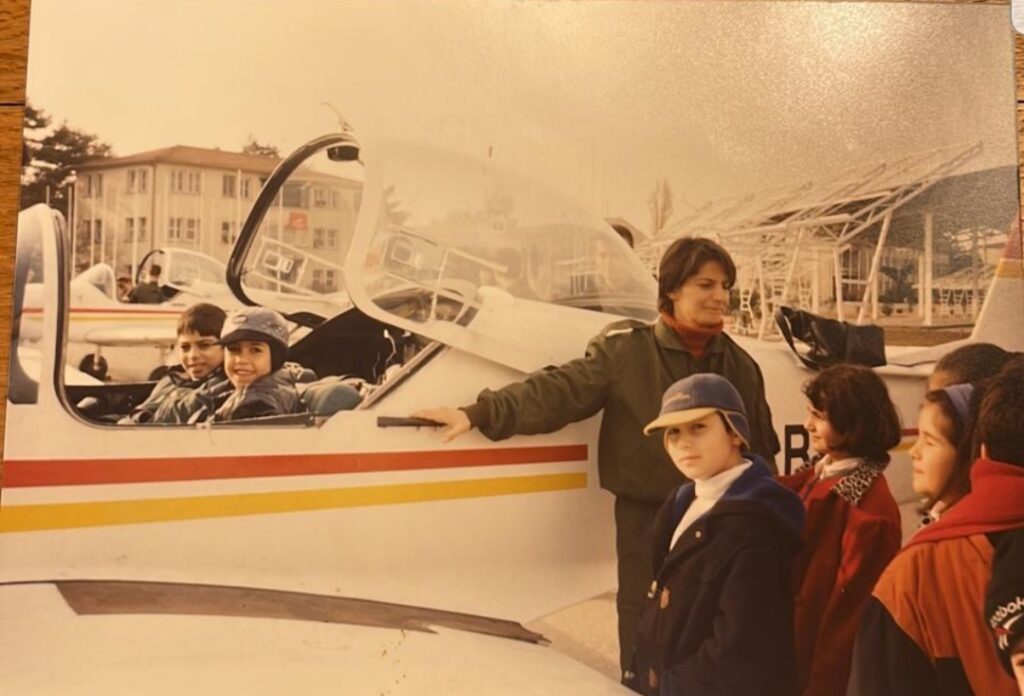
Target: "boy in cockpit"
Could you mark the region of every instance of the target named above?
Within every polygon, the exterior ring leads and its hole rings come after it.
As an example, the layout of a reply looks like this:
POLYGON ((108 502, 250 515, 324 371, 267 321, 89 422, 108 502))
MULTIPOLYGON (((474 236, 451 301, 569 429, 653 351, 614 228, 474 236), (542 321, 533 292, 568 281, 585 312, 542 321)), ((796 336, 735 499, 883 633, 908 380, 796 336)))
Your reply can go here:
POLYGON ((223 351, 219 339, 226 315, 219 307, 206 303, 199 303, 186 309, 179 318, 177 326, 177 349, 181 365, 172 368, 154 387, 148 398, 120 422, 125 423, 187 423, 192 415, 208 404, 219 404, 230 392, 232 387, 223 370, 223 351))
POLYGON ((247 307, 233 314, 224 325, 220 341, 225 353, 225 372, 234 389, 225 402, 216 409, 213 417, 215 421, 233 420, 301 412, 304 408, 300 400, 297 383, 315 380, 315 374, 295 363, 287 363, 289 328, 284 318, 272 309, 260 307, 247 307))

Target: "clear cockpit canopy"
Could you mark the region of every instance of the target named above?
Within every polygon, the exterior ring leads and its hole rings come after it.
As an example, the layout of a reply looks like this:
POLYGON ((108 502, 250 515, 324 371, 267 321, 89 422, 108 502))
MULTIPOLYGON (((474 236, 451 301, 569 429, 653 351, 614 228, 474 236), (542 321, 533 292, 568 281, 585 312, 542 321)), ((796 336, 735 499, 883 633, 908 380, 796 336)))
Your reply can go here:
POLYGON ((285 181, 258 228, 252 248, 246 259, 241 281, 246 295, 259 303, 285 312, 310 311, 326 318, 334 315, 350 306, 343 270, 344 261, 352 241, 362 198, 362 168, 358 163, 334 161, 322 150, 307 158, 285 181))
POLYGON ((655 317, 656 284, 653 278, 610 225, 536 179, 502 169, 490 162, 401 141, 385 141, 367 155, 367 208, 358 233, 366 254, 359 266, 361 286, 380 308, 389 308, 403 292, 412 298, 416 289, 428 302, 411 314, 407 306, 396 313, 416 324, 453 320, 486 303, 538 302, 646 319, 655 317))

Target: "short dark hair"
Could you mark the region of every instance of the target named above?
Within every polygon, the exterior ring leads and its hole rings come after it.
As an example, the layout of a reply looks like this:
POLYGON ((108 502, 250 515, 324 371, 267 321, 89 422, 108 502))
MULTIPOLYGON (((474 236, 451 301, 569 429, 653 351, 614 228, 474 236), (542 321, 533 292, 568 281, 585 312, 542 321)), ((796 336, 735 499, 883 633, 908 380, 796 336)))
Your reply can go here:
POLYGON ((828 443, 837 450, 882 463, 889 462, 888 451, 900 443, 902 436, 899 416, 882 379, 869 368, 850 365, 836 365, 825 370, 804 385, 803 391, 815 409, 825 412, 832 427, 840 436, 840 442, 828 443))
POLYGON ((991 343, 971 343, 960 347, 948 353, 939 360, 934 369, 934 373, 944 372, 948 373, 952 379, 949 384, 972 383, 994 376, 1007 362, 1014 354, 1007 351, 991 343))
POLYGON ((727 275, 730 288, 736 281, 736 266, 728 252, 721 246, 710 239, 695 237, 682 237, 675 240, 667 249, 660 260, 658 278, 658 306, 660 311, 672 314, 674 304, 669 294, 676 291, 691 277, 697 274, 706 262, 717 262, 727 275))
POLYGON ((972 454, 980 457, 980 445, 985 444, 989 459, 1024 467, 1024 437, 1021 432, 1024 425, 1024 357, 1018 356, 1008 361, 1001 371, 986 384, 979 404, 972 445, 972 454))
POLYGON ((159 276, 162 272, 162 268, 160 265, 153 263, 149 268, 147 273, 151 276, 159 276))
POLYGON ((188 332, 203 336, 210 336, 219 337, 221 333, 226 316, 225 311, 215 305, 207 303, 199 303, 189 307, 183 311, 178 320, 177 331, 178 335, 188 332))

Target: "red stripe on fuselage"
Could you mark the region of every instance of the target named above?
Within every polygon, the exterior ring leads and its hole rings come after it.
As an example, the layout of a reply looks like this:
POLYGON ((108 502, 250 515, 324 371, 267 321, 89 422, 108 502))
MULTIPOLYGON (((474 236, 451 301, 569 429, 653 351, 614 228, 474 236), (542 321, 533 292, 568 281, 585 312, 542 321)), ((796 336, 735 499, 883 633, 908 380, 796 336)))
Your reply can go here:
MULTIPOLYGON (((165 309, 143 309, 121 308, 112 307, 110 308, 72 308, 71 314, 113 314, 125 316, 140 315, 144 315, 176 317, 182 313, 183 308, 165 309)), ((23 314, 42 314, 43 310, 40 308, 27 308, 23 310, 23 314)))
POLYGON ((582 461, 587 460, 587 445, 403 452, 339 453, 173 458, 27 460, 9 460, 4 463, 3 488, 155 482, 379 472, 582 461))

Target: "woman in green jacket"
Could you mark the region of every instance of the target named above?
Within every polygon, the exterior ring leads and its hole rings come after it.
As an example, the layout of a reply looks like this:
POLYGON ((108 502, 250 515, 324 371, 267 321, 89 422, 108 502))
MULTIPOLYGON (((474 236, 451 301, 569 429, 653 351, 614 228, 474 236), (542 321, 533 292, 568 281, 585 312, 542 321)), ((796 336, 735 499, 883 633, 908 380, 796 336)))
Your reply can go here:
POLYGON ((498 390, 484 390, 473 404, 460 408, 426 409, 415 415, 444 423, 446 443, 475 427, 493 441, 521 434, 549 433, 604 410, 599 436, 598 459, 601 486, 616 495, 615 510, 619 586, 617 600, 621 664, 624 669, 631 655, 634 634, 649 580, 651 563, 648 536, 659 506, 685 480, 663 450, 660 440, 643 436, 643 426, 658 415, 660 395, 672 384, 694 373, 709 372, 724 376, 737 388, 751 417, 752 450, 771 464, 779 447, 765 395, 764 381, 755 360, 721 330, 737 271, 727 250, 709 239, 683 237, 675 241, 664 254, 659 265, 658 300, 660 319, 651 325, 631 320, 614 323, 591 341, 584 356, 554 369, 538 372, 498 390))

